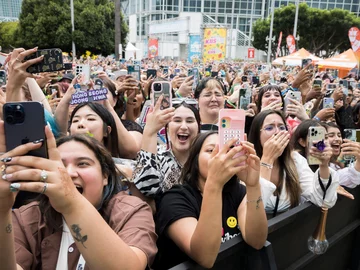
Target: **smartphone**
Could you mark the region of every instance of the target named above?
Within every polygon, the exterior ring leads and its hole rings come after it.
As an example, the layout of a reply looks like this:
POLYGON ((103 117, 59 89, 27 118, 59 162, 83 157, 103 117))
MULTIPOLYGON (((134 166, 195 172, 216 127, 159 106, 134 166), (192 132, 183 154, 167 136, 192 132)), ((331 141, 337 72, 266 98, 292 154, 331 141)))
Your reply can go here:
POLYGON ((150 77, 151 75, 153 80, 154 79, 157 77, 157 70, 155 69, 148 69, 146 73, 147 75, 147 79, 151 78, 150 77))
MULTIPOLYGON (((347 139, 354 142, 358 141, 360 138, 357 138, 357 130, 355 129, 344 129, 344 139, 347 139)), ((355 158, 355 156, 351 155, 344 155, 343 158, 345 160, 354 160, 355 158)))
MULTIPOLYGON (((326 132, 325 128, 321 126, 316 126, 318 127, 309 127, 308 132, 308 152, 312 146, 315 146, 313 145, 320 141, 325 140, 325 136, 326 132)), ((321 164, 321 161, 318 159, 312 156, 308 153, 307 154, 308 165, 317 165, 321 164)))
MULTIPOLYGON (((240 109, 220 109, 219 114, 219 125, 218 123, 219 131, 219 150, 221 150, 228 141, 234 138, 238 139, 234 146, 238 146, 244 140, 245 118, 245 111, 240 109)), ((235 158, 240 155, 244 155, 244 152, 240 152, 233 157, 235 158)), ((245 163, 239 164, 241 165, 245 163)))
POLYGON ((129 65, 128 67, 127 65, 128 74, 132 76, 138 81, 140 81, 140 66, 138 65, 129 65))
POLYGON ((194 80, 192 88, 193 90, 194 93, 195 91, 195 90, 199 82, 200 78, 199 72, 198 68, 193 68, 192 70, 193 82, 194 80))
POLYGON ((49 86, 49 90, 47 94, 49 95, 53 95, 56 91, 56 93, 55 97, 58 98, 60 98, 60 89, 59 85, 55 84, 49 86))
POLYGON ((163 67, 163 72, 167 77, 169 74, 169 69, 166 65, 166 67, 163 67))
POLYGON ((339 84, 341 84, 344 88, 348 88, 349 84, 350 83, 346 80, 340 80, 339 84))
POLYGON ((260 82, 259 76, 252 76, 252 83, 253 85, 257 85, 261 83, 260 82))
POLYGON ((241 80, 243 81, 241 82, 247 82, 248 81, 248 77, 246 76, 242 76, 241 80))
POLYGON ((0 70, 0 87, 4 85, 6 85, 6 71, 2 70, 0 70))
POLYGON ((335 90, 337 88, 337 84, 333 83, 329 83, 328 85, 327 83, 326 90, 335 90))
POLYGON ((166 81, 157 81, 152 84, 152 93, 153 105, 154 107, 158 100, 161 95, 164 95, 164 97, 160 107, 161 110, 166 109, 172 106, 172 102, 171 104, 172 98, 171 83, 166 81))
POLYGON ((324 97, 323 102, 323 108, 334 108, 334 99, 332 98, 324 97))
POLYGON ((285 111, 287 106, 287 105, 291 104, 290 98, 291 99, 293 99, 299 101, 297 102, 301 102, 302 98, 301 96, 301 92, 297 91, 293 91, 289 90, 285 96, 284 99, 284 103, 285 111))
POLYGON ((100 78, 96 78, 94 82, 94 89, 97 90, 102 89, 103 87, 103 82, 100 78))
POLYGON ((18 102, 14 103, 5 103, 3 107, 3 113, 6 147, 6 151, 10 151, 20 145, 35 141, 40 139, 44 139, 42 146, 38 149, 30 151, 27 155, 47 158, 47 153, 45 133, 44 129, 46 124, 44 114, 44 109, 41 103, 37 102, 18 102))
POLYGON ((83 65, 76 65, 75 70, 75 77, 79 78, 78 79, 78 83, 81 85, 87 85, 90 81, 91 76, 90 65, 85 64, 83 65))
POLYGON ((313 86, 316 86, 321 88, 322 86, 322 80, 320 79, 315 79, 313 82, 313 86))
POLYGON ((176 76, 180 75, 181 71, 181 69, 179 68, 175 68, 174 73, 175 73, 175 77, 176 76))
POLYGON ((63 69, 67 71, 70 70, 72 70, 72 63, 64 63, 63 65, 63 69))
POLYGON ((193 70, 192 69, 188 69, 188 73, 187 76, 189 77, 193 75, 193 70))
POLYGON ((58 48, 54 48, 56 49, 48 49, 38 50, 34 53, 30 55, 25 57, 24 61, 37 58, 43 55, 44 57, 42 61, 30 66, 27 68, 27 72, 31 73, 35 73, 50 72, 59 71, 64 69, 63 60, 62 50, 58 48))
MULTIPOLYGON (((306 67, 307 66, 312 63, 312 59, 308 58, 304 59, 302 59, 302 69, 306 67)), ((308 68, 308 69, 312 69, 312 65, 311 64, 308 68)))

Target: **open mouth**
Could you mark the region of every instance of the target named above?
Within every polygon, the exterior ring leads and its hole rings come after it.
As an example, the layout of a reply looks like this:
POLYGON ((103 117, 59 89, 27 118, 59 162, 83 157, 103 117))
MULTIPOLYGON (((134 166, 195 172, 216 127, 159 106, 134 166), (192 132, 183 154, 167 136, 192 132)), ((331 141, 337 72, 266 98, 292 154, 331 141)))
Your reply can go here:
POLYGON ((188 134, 178 134, 177 136, 179 141, 182 142, 186 142, 188 140, 189 136, 188 134))
POLYGON ((334 149, 332 150, 339 151, 340 151, 340 145, 334 144, 330 146, 334 149))
POLYGON ((81 195, 83 192, 83 188, 81 186, 77 186, 76 184, 76 188, 81 195))

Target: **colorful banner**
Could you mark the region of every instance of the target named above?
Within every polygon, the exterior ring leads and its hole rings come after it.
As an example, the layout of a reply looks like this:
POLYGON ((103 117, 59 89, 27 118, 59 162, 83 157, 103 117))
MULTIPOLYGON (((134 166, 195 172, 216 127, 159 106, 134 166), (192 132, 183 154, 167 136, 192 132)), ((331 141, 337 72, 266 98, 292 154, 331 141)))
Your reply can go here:
POLYGON ((282 30, 279 35, 278 44, 276 55, 275 59, 276 57, 277 59, 280 52, 280 48, 282 40, 282 30))
POLYGON ((360 61, 360 31, 357 27, 353 27, 349 29, 348 35, 351 45, 352 49, 354 52, 358 61, 360 61))
POLYGON ((296 52, 296 41, 294 37, 292 36, 294 35, 288 35, 286 39, 287 46, 289 50, 290 55, 291 54, 295 52, 296 52))
POLYGON ((158 47, 159 49, 158 43, 158 39, 150 38, 148 42, 148 58, 154 58, 158 56, 158 47))
POLYGON ((223 28, 205 28, 204 30, 203 49, 203 60, 205 64, 208 61, 220 61, 225 59, 226 51, 226 43, 227 29, 223 28))
POLYGON ((201 42, 200 35, 191 35, 189 38, 189 43, 188 58, 188 62, 193 63, 199 63, 201 55, 201 42))

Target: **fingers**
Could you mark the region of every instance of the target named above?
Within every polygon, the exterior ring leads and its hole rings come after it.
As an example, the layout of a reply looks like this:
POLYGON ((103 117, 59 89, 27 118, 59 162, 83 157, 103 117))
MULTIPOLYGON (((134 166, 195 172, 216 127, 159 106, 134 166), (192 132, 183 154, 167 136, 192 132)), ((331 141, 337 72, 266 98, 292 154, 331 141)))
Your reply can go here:
POLYGON ((5 153, 6 152, 6 148, 4 126, 4 121, 0 121, 0 151, 1 153, 5 153))
MULTIPOLYGON (((9 158, 26 155, 28 152, 39 148, 42 146, 43 140, 44 139, 39 139, 39 140, 25 144, 19 146, 1 156, 1 158, 9 158)), ((35 158, 37 157, 32 157, 35 158)))
POLYGON ((338 186, 337 191, 337 193, 346 197, 352 200, 354 200, 354 196, 343 188, 342 186, 338 186))
POLYGON ((155 102, 154 111, 160 110, 161 104, 164 98, 164 97, 162 94, 158 99, 156 103, 155 102))
POLYGON ((232 138, 232 139, 226 142, 223 147, 219 153, 221 154, 225 154, 229 152, 230 148, 234 146, 238 139, 236 138, 232 138))
MULTIPOLYGON (((8 172, 2 176, 2 179, 8 181, 8 182, 25 181, 31 181, 44 182, 42 179, 41 175, 42 171, 41 169, 32 169, 26 168, 28 169, 15 171, 11 173, 8 172)), ((49 179, 51 182, 50 172, 47 172, 47 177, 46 181, 49 182, 49 179)))
POLYGON ((49 192, 50 189, 52 189, 52 185, 47 183, 41 182, 23 182, 19 183, 12 183, 10 187, 11 189, 12 187, 13 192, 18 191, 25 191, 38 193, 42 194, 45 193, 45 194, 49 192))
POLYGON ((49 159, 61 161, 61 159, 59 151, 57 149, 56 141, 54 136, 52 132, 48 126, 46 126, 45 129, 45 133, 47 145, 48 155, 49 159))
POLYGON ((24 65, 26 68, 30 67, 30 66, 42 61, 44 58, 43 54, 42 56, 38 57, 34 59, 27 60, 24 64, 24 65))

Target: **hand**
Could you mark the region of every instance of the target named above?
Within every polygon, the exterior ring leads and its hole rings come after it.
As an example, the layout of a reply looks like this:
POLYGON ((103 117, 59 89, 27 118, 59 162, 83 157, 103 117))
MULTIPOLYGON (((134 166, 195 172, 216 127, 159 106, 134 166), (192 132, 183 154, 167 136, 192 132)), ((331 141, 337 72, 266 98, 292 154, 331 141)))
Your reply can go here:
POLYGON ((342 90, 338 88, 333 92, 332 96, 334 100, 334 102, 339 101, 337 100, 343 99, 344 94, 342 90))
POLYGON ((301 84, 302 84, 307 81, 311 79, 312 75, 312 73, 308 70, 307 69, 310 64, 309 65, 305 67, 301 70, 299 71, 294 80, 292 83, 292 87, 297 88, 299 88, 301 84))
POLYGON ((298 119, 302 121, 308 119, 309 119, 304 107, 301 103, 296 100, 292 99, 289 99, 291 103, 286 107, 286 115, 295 115, 298 119))
POLYGON ((58 78, 58 75, 55 73, 44 73, 36 80, 40 88, 43 89, 47 84, 51 82, 51 80, 53 80, 58 78))
POLYGON ((283 109, 282 105, 283 107, 283 105, 281 101, 276 100, 276 101, 271 102, 270 104, 266 106, 261 108, 261 111, 270 110, 268 109, 275 110, 279 111, 283 109))
POLYGON ((61 160, 60 154, 56 147, 56 142, 52 133, 48 127, 45 127, 46 140, 47 140, 48 155, 49 159, 25 155, 30 151, 41 147, 42 143, 28 143, 17 147, 3 156, 4 157, 11 157, 10 161, 5 163, 7 166, 5 173, 6 182, 11 183, 17 183, 20 185, 16 188, 21 191, 26 191, 38 193, 44 193, 49 199, 51 206, 58 212, 62 214, 69 212, 77 205, 76 200, 82 196, 77 190, 71 178, 68 174, 61 160), (42 171, 47 172, 46 186, 41 178, 42 171))
POLYGON ((0 119, 3 119, 3 106, 6 102, 6 93, 4 93, 4 92, 0 87, 0 119))
POLYGON ((149 97, 151 90, 150 88, 152 84, 153 83, 155 78, 154 79, 152 75, 150 75, 150 77, 146 80, 142 81, 143 85, 144 92, 147 98, 148 97, 149 97))
POLYGON ((341 155, 348 155, 355 156, 356 160, 360 160, 360 143, 351 141, 352 140, 344 139, 344 143, 341 146, 341 155))
POLYGON ((321 110, 315 115, 321 120, 319 121, 326 121, 326 120, 334 117, 335 115, 335 109, 333 108, 325 108, 321 110))
POLYGON ((49 104, 53 111, 55 111, 56 107, 57 107, 61 100, 61 98, 53 98, 48 100, 49 104))
POLYGON ((98 71, 97 73, 97 77, 101 79, 108 78, 106 79, 110 79, 106 72, 102 71, 98 71))
POLYGON ((337 194, 343 195, 343 196, 348 198, 352 200, 354 200, 354 196, 343 188, 343 187, 339 185, 337 189, 337 194))
POLYGON ((267 163, 273 164, 276 159, 281 156, 284 150, 288 144, 290 139, 290 135, 288 131, 280 131, 279 133, 275 134, 274 134, 264 143, 263 150, 263 154, 261 158, 262 161, 263 159, 267 163))
POLYGON ((127 75, 119 87, 119 92, 136 92, 139 88, 139 82, 133 77, 129 75, 127 75))
MULTIPOLYGON (((312 156, 320 160, 321 162, 320 166, 321 165, 324 166, 328 166, 331 158, 333 154, 333 151, 331 147, 328 143, 325 143, 326 146, 323 152, 319 150, 314 146, 311 147, 309 153, 312 156)), ((316 143, 315 141, 314 143, 316 143)))
POLYGON ((189 76, 191 77, 188 77, 184 80, 179 89, 178 92, 182 97, 191 97, 193 93, 192 88, 194 82, 193 77, 194 76, 189 76))
POLYGON ((184 77, 175 76, 171 82, 172 87, 173 89, 175 88, 179 88, 184 81, 184 77))
POLYGON ((247 167, 247 169, 242 171, 238 173, 237 174, 238 179, 242 181, 247 185, 245 186, 255 186, 259 183, 260 173, 260 159, 256 154, 256 152, 253 144, 247 141, 242 141, 241 144, 246 152, 246 156, 248 157, 246 161, 247 167))
POLYGON ((27 77, 34 78, 39 78, 39 77, 26 71, 27 68, 32 65, 42 61, 44 57, 43 56, 30 60, 24 61, 25 57, 30 55, 36 52, 37 48, 32 49, 30 50, 26 50, 22 48, 14 49, 14 50, 11 54, 9 62, 9 66, 8 73, 9 73, 7 85, 7 92, 14 91, 18 91, 20 90, 27 77))
POLYGON ((213 184, 218 187, 221 188, 235 175, 246 169, 247 169, 247 165, 238 165, 247 160, 247 155, 240 155, 237 157, 233 157, 237 154, 245 150, 243 146, 238 146, 231 148, 237 140, 237 138, 232 138, 234 139, 228 141, 219 152, 219 145, 216 145, 214 149, 211 154, 211 157, 208 162, 208 175, 206 180, 205 185, 209 184, 213 184))
POLYGON ((146 118, 146 123, 144 131, 145 134, 145 132, 149 134, 155 134, 168 124, 171 120, 174 115, 174 113, 175 109, 172 107, 162 110, 160 108, 162 101, 164 97, 162 94, 160 97, 153 108, 151 107, 148 114, 146 118))
POLYGON ((322 92, 320 87, 316 86, 317 87, 313 87, 307 94, 305 100, 305 102, 311 101, 312 99, 316 99, 323 98, 324 94, 322 92))
POLYGON ((334 105, 335 110, 337 111, 344 106, 344 103, 342 99, 338 100, 337 100, 334 105))

